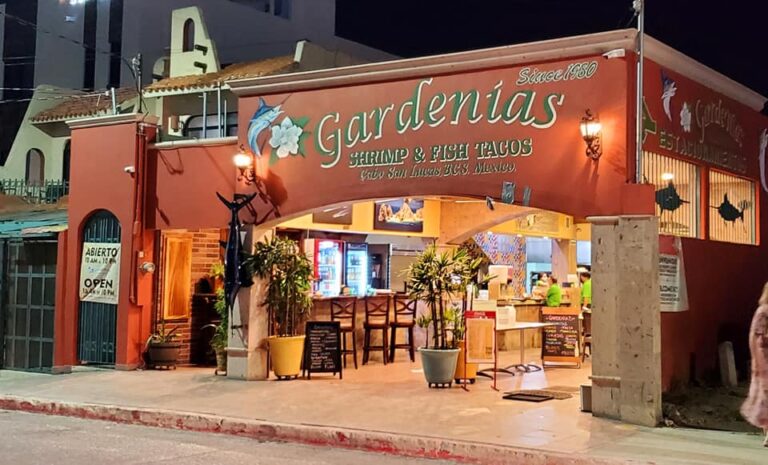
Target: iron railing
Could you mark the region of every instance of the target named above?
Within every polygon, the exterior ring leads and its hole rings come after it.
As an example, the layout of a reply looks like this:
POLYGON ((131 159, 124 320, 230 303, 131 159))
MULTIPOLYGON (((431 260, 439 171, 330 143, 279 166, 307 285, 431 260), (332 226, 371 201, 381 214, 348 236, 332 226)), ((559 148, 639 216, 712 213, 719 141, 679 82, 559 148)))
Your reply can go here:
POLYGON ((59 180, 47 180, 40 182, 28 182, 23 179, 0 179, 0 194, 11 196, 18 197, 31 204, 53 204, 69 193, 69 181, 59 180))

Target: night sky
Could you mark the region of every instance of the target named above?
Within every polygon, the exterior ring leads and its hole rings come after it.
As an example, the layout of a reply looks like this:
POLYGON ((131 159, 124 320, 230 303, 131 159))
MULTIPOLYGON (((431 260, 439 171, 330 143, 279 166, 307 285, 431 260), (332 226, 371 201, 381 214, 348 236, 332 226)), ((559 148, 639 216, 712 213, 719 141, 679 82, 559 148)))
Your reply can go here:
MULTIPOLYGON (((356 0, 337 0, 337 34, 341 36, 402 57, 412 57, 520 43, 636 26, 632 19, 631 0, 387 0, 376 2, 356 0)), ((768 0, 646 0, 646 32, 658 39, 764 95, 768 93, 768 0)))

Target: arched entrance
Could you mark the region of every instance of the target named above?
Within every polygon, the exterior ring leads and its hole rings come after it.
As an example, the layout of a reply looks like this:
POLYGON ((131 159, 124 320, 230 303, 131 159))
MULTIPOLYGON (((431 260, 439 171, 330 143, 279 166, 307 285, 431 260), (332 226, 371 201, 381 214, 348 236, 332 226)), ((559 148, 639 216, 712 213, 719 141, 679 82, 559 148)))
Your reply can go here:
MULTIPOLYGON (((78 360, 82 363, 111 365, 115 363, 116 328, 117 320, 117 305, 94 302, 79 302, 78 360)), ((120 243, 121 237, 121 227, 116 217, 104 209, 93 214, 85 225, 83 233, 83 243, 120 243)))

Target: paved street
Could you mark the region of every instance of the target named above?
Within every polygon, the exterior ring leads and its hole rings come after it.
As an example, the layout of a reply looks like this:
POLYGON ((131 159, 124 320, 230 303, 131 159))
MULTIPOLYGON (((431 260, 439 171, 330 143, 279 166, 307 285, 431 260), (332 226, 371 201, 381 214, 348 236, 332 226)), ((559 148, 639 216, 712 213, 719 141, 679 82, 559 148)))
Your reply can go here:
POLYGON ((113 465, 127 465, 182 464, 186 465, 299 464, 323 464, 354 465, 365 464, 388 465, 410 464, 423 465, 446 465, 451 462, 427 460, 417 460, 380 454, 341 450, 328 447, 311 447, 292 444, 264 443, 245 438, 152 428, 53 416, 0 411, 0 463, 22 465, 52 464, 63 465, 79 465, 98 462, 113 465))

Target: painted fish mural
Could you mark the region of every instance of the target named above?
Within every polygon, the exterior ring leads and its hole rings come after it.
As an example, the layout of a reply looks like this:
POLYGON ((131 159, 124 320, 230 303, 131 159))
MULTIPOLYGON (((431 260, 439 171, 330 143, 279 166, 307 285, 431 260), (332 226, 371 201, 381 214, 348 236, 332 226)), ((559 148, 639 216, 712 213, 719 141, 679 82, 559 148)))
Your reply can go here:
POLYGON ((768 130, 764 129, 763 130, 760 135, 759 146, 759 166, 760 170, 761 182, 763 189, 768 193, 768 183, 766 179, 766 150, 768 147, 768 130))
POLYGON ((745 201, 740 204, 741 209, 738 208, 730 202, 727 194, 724 194, 724 201, 716 208, 721 218, 725 221, 734 223, 738 219, 744 220, 744 211, 750 206, 745 201))
POLYGON ((675 81, 670 78, 662 71, 661 73, 662 85, 662 98, 663 108, 665 113, 670 121, 672 121, 671 108, 671 100, 675 95, 677 90, 675 81))
POLYGON ((225 249, 225 263, 224 282, 225 294, 228 307, 231 311, 238 292, 241 287, 249 287, 253 282, 244 266, 242 266, 244 258, 241 237, 241 224, 239 218, 239 211, 251 202, 257 194, 255 193, 246 195, 240 194, 236 194, 233 201, 226 200, 219 192, 215 193, 220 200, 230 211, 229 233, 227 241, 221 244, 225 249))
POLYGON ((261 156, 261 151, 258 142, 258 138, 262 131, 270 127, 272 124, 282 112, 281 105, 269 106, 263 98, 259 98, 259 105, 249 124, 247 135, 248 143, 251 150, 256 156, 261 156))
POLYGON ((662 216, 665 210, 672 212, 676 211, 682 204, 689 203, 688 201, 682 199, 676 189, 676 188, 671 180, 666 187, 658 190, 655 192, 655 200, 661 211, 662 216))

